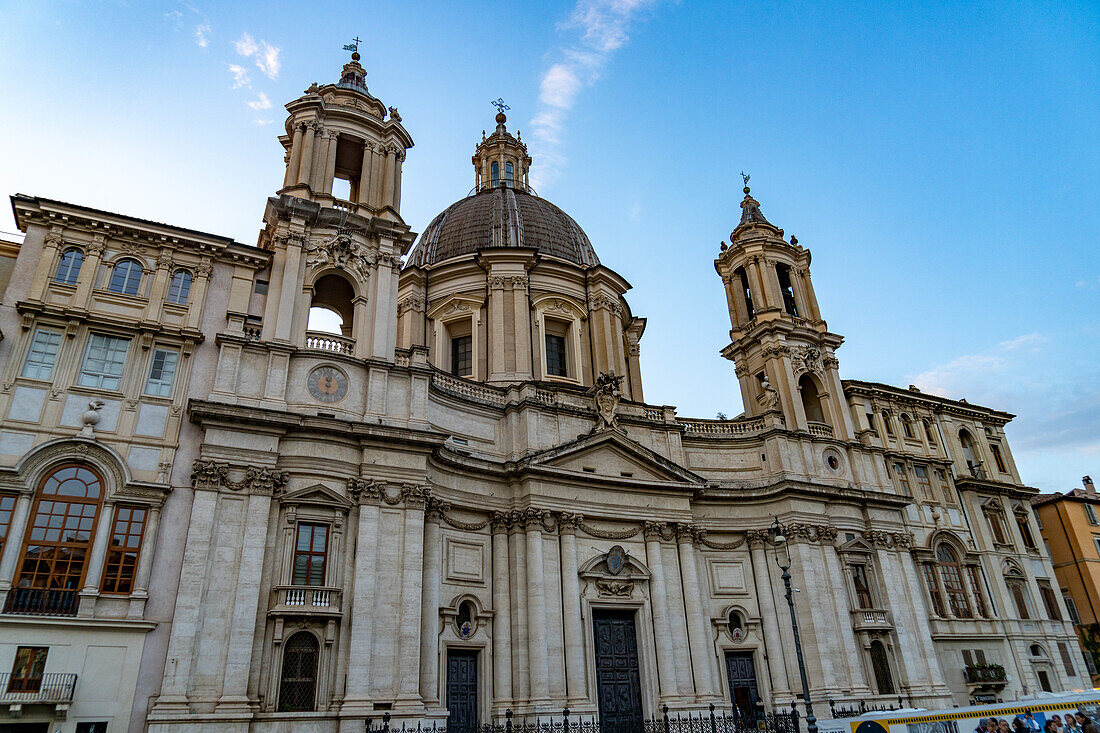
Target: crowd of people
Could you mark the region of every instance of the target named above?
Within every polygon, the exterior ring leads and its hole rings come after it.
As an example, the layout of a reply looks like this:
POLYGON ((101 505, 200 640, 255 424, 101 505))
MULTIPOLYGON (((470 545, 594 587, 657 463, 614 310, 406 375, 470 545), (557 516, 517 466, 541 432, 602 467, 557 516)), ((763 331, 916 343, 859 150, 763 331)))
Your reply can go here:
MULTIPOLYGON (((1042 721, 1029 711, 1022 715, 1017 715, 1010 721, 1005 719, 989 718, 983 719, 973 733, 1040 733, 1100 733, 1090 717, 1083 712, 1079 710, 1074 715, 1066 714, 1064 721, 1061 715, 1056 714, 1042 721)), ((1045 717, 1040 714, 1040 718, 1045 717)))

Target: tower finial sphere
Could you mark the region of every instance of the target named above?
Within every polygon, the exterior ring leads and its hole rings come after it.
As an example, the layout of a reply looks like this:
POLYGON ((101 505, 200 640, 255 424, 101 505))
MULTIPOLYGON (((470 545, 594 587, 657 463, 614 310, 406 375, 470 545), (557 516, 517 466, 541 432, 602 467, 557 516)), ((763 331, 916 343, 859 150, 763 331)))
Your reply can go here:
POLYGON ((357 51, 352 53, 351 57, 353 61, 359 61, 361 57, 360 55, 357 51))
POLYGON ((746 185, 743 189, 743 191, 746 195, 750 193, 750 188, 747 186, 746 185))
POLYGON ((498 112, 495 119, 498 124, 504 124, 506 121, 506 115, 502 112, 498 112))

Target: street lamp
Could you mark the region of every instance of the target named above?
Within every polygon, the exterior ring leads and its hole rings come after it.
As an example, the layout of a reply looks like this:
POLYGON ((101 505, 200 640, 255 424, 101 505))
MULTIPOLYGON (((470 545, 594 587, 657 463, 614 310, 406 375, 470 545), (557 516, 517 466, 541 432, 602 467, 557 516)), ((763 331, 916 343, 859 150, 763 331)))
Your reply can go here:
POLYGON ((813 712, 800 638, 793 600, 790 569, 792 563, 789 546, 777 516, 770 530, 772 541, 772 547, 777 566, 782 570, 782 577, 785 587, 786 599, 789 606, 792 627, 806 712, 807 733, 818 733, 817 720, 813 712))

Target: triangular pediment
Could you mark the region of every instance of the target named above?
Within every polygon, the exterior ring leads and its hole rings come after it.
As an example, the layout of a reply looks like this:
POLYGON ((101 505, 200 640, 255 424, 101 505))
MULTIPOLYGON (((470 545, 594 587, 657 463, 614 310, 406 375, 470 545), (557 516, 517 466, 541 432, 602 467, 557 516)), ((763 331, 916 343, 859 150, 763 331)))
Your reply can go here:
POLYGON ((335 506, 345 510, 352 506, 352 502, 336 491, 322 484, 317 484, 289 492, 280 497, 281 504, 299 504, 335 506))
POLYGON ((548 469, 563 473, 586 477, 658 483, 705 484, 705 480, 685 468, 632 440, 620 431, 610 430, 586 436, 531 456, 523 462, 526 467, 548 469))
POLYGON ((838 548, 838 552, 872 554, 875 552, 874 547, 863 538, 857 535, 855 538, 845 543, 838 548))

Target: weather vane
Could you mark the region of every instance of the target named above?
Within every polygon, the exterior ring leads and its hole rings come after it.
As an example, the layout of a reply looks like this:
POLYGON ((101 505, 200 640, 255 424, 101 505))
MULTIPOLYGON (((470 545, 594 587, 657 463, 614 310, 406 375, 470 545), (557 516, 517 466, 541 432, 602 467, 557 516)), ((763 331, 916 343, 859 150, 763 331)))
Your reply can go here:
POLYGON ((506 104, 505 104, 502 98, 497 98, 499 99, 490 103, 497 107, 499 113, 503 113, 505 110, 509 110, 511 108, 506 104))
POLYGON ((358 46, 361 41, 358 37, 352 39, 354 43, 344 45, 342 49, 354 52, 358 52, 358 46))
POLYGON ((750 179, 750 175, 745 173, 743 170, 741 173, 744 183, 744 185, 747 186, 750 179))

